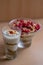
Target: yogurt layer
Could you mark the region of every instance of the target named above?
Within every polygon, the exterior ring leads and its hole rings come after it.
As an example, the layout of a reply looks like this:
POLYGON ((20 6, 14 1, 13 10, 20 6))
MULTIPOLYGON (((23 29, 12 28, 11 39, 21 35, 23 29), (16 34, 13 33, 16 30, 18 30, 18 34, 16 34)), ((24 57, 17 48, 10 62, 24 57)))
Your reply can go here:
POLYGON ((19 42, 20 40, 20 33, 18 31, 14 30, 6 30, 4 31, 3 32, 3 36, 6 43, 10 44, 14 44, 19 42))

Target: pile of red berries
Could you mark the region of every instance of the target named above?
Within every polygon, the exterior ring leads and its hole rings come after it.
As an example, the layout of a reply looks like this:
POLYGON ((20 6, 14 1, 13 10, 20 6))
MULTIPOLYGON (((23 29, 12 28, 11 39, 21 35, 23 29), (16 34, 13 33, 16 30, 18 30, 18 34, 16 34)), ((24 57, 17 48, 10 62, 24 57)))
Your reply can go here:
POLYGON ((28 33, 31 32, 35 32, 39 30, 40 29, 40 25, 35 23, 31 20, 17 20, 15 24, 15 21, 13 24, 14 28, 15 26, 20 28, 22 32, 28 33))

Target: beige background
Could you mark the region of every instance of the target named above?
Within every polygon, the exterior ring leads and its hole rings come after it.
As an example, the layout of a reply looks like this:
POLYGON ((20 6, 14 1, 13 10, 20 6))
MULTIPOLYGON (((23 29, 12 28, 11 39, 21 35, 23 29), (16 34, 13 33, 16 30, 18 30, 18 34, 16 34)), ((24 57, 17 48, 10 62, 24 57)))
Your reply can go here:
POLYGON ((43 0, 0 0, 0 21, 8 21, 14 18, 24 17, 24 18, 28 17, 29 18, 43 18, 43 0))

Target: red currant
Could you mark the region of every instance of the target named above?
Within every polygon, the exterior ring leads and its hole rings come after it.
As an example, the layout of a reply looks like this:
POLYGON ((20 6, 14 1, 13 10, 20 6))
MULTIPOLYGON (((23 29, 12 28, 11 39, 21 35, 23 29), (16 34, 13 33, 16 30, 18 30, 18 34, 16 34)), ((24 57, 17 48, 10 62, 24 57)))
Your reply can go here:
POLYGON ((38 30, 40 29, 40 25, 38 24, 36 24, 35 29, 38 30))

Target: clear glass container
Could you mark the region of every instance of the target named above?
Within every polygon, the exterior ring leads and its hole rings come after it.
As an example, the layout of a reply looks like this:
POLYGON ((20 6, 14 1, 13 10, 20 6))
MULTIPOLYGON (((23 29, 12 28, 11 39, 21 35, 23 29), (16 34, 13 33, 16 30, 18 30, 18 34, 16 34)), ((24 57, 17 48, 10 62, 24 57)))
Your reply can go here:
POLYGON ((24 48, 27 47, 29 47, 31 45, 32 41, 32 37, 33 37, 35 33, 29 33, 31 34, 27 34, 21 35, 21 41, 23 42, 24 48))
MULTIPOLYGON (((27 34, 24 34, 23 35, 21 34, 21 42, 18 45, 19 48, 25 48, 25 47, 29 47, 31 44, 32 43, 32 39, 34 35, 36 32, 32 32, 27 34)), ((28 19, 28 18, 18 18, 18 19, 14 19, 9 22, 9 26, 11 29, 14 29, 15 27, 12 25, 17 22, 17 20, 31 20, 31 19, 28 19)), ((34 23, 38 23, 41 26, 40 24, 39 21, 37 22, 38 21, 32 20, 34 23)), ((17 27, 16 28, 17 28, 17 27)), ((40 30, 40 29, 39 29, 40 30)), ((21 32, 22 32, 22 31, 21 32)), ((38 31, 37 31, 38 32, 38 31)))
POLYGON ((20 32, 18 29, 15 29, 13 30, 8 27, 4 27, 2 28, 2 35, 3 35, 4 44, 5 44, 5 57, 6 59, 14 59, 17 56, 18 43, 20 42, 20 35, 22 34, 20 32), (15 30, 16 32, 14 32, 15 30), (10 33, 9 32, 10 31, 10 33), (12 32, 13 31, 13 33, 12 32), (14 34, 13 34, 14 33, 14 34))

